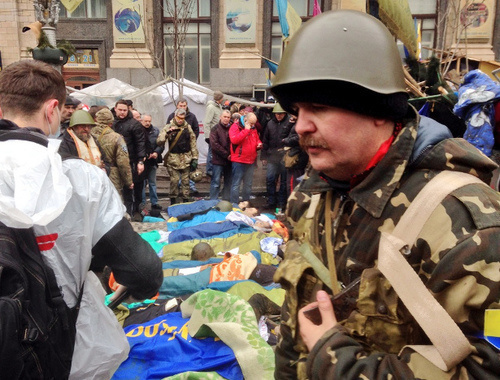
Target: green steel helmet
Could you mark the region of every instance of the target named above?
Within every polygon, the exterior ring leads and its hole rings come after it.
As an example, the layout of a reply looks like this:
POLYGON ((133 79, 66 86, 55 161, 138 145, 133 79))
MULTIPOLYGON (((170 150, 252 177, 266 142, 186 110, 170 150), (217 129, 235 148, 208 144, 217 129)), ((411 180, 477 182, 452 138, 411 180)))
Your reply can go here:
POLYGON ((287 112, 296 113, 294 102, 309 102, 329 105, 368 115, 398 118, 405 115, 408 106, 407 102, 408 96, 405 84, 402 63, 394 38, 383 24, 372 16, 358 11, 343 10, 326 12, 310 20, 301 27, 293 37, 284 52, 271 88, 272 93, 287 112))
POLYGON ((232 211, 233 207, 231 202, 223 200, 218 203, 217 203, 216 207, 219 211, 228 212, 232 211))
POLYGON ((279 103, 275 103, 277 104, 273 107, 272 113, 286 113, 286 112, 279 103))
POLYGON ((73 114, 70 119, 69 127, 72 127, 76 125, 94 125, 96 124, 94 120, 90 114, 86 111, 82 110, 78 110, 73 113, 73 114))
POLYGON ((190 172, 189 176, 192 181, 196 182, 200 182, 203 177, 203 173, 199 169, 193 170, 195 171, 190 172))

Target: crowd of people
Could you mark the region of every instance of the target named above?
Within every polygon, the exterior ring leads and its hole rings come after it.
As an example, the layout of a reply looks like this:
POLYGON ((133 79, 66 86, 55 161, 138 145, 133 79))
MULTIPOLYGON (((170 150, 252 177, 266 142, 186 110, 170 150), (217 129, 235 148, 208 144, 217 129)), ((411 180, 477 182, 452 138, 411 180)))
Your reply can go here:
MULTIPOLYGON (((162 161, 168 172, 170 180, 169 196, 171 205, 191 201, 200 195, 195 184, 203 175, 198 168, 199 153, 196 145, 200 131, 198 119, 189 109, 187 100, 183 98, 177 99, 175 110, 168 116, 166 124, 162 129, 152 125, 152 116, 134 108, 132 100, 118 100, 112 109, 102 106, 92 106, 86 111, 78 108, 79 101, 68 95, 61 116, 61 133, 59 137, 62 141, 59 151, 62 157, 78 157, 105 170, 123 200, 129 214, 135 220, 139 220, 147 203, 146 192, 147 187, 151 210, 161 210, 156 185, 157 167, 162 161)), ((294 130, 295 117, 291 116, 271 97, 268 101, 273 103, 275 107, 253 107, 234 102, 224 101, 224 94, 215 90, 213 99, 207 103, 205 117, 203 121, 203 131, 208 150, 205 175, 210 179, 209 199, 221 199, 237 203, 250 200, 254 173, 259 157, 266 172, 267 210, 285 209, 288 197, 305 171, 308 161, 307 154, 300 148, 298 136, 294 130)))
MULTIPOLYGON (((206 175, 211 176, 210 199, 222 198, 233 203, 250 200, 253 175, 259 156, 265 168, 268 206, 284 207, 291 232, 287 244, 279 247, 281 260, 272 279, 286 291, 275 354, 275 379, 391 378, 404 379, 498 378, 500 363, 498 342, 488 339, 485 325, 497 326, 500 297, 499 264, 500 194, 488 185, 498 165, 465 140, 453 137, 447 127, 419 113, 409 102, 399 50, 386 26, 370 15, 354 11, 325 12, 303 24, 286 47, 270 91, 278 101, 272 108, 230 104, 218 90, 208 104, 202 128, 209 147, 206 175)), ((190 181, 199 172, 197 143, 199 127, 185 100, 181 98, 166 127, 157 128, 127 100, 119 100, 112 109, 95 106, 84 112, 66 93, 63 77, 48 65, 33 60, 12 64, 0 73, 0 180, 0 226, 33 231, 43 256, 53 271, 68 307, 79 309, 71 374, 76 378, 109 378, 129 351, 123 333, 104 304, 98 279, 89 270, 110 266, 118 283, 138 300, 154 296, 162 283, 162 263, 151 247, 134 232, 123 211, 135 216, 146 201, 144 187, 147 182, 152 206, 158 205, 154 171, 162 159, 170 174, 170 204, 189 201, 190 181), (53 138, 59 137, 58 153, 53 138)), ((39 361, 39 376, 26 372, 37 366, 21 367, 14 378, 58 378, 45 368, 52 360, 39 361)), ((2 287, 7 273, 2 270, 2 287)))

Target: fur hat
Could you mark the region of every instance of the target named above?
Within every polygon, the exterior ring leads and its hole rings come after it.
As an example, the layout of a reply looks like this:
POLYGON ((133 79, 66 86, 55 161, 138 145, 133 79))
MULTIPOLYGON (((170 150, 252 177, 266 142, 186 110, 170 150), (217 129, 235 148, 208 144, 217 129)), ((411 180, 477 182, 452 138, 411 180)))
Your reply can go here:
POLYGON ((96 122, 100 124, 104 124, 108 125, 114 121, 114 118, 112 113, 109 109, 105 108, 100 110, 96 113, 95 118, 96 122))

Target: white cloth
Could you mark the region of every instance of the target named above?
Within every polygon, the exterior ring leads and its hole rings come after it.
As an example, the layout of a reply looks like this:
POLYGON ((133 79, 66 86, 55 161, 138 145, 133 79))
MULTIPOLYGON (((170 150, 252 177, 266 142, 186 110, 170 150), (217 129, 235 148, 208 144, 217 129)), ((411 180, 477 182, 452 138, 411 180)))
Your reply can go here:
POLYGON ((104 304, 104 292, 97 278, 88 271, 91 259, 91 249, 124 215, 125 209, 116 190, 102 170, 79 159, 69 159, 62 162, 57 150, 59 142, 51 139, 48 148, 33 142, 18 140, 0 141, 0 220, 8 226, 16 228, 34 227, 36 237, 48 237, 49 243, 42 250, 43 258, 54 271, 58 285, 62 288, 63 297, 69 308, 75 305, 81 286, 85 282, 84 291, 77 323, 77 333, 70 379, 109 379, 128 354, 129 346, 124 334, 112 312, 104 304))

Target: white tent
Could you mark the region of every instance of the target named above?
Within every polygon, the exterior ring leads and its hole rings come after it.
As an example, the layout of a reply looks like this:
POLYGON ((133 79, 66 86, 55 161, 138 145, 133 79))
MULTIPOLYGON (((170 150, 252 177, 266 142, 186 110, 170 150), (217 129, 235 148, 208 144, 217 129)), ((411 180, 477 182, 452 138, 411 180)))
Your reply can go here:
MULTIPOLYGON (((203 131, 203 121, 205 114, 206 104, 212 97, 213 91, 205 87, 199 85, 186 79, 180 81, 170 78, 149 87, 143 89, 139 89, 115 78, 112 78, 79 91, 69 87, 67 88, 72 91, 71 95, 78 99, 88 106, 97 105, 104 105, 109 107, 113 107, 118 99, 129 99, 134 102, 134 106, 139 112, 150 114, 152 118, 153 125, 161 129, 165 126, 167 118, 175 109, 175 103, 179 97, 179 86, 183 85, 183 97, 187 99, 189 110, 198 118, 200 129, 200 134, 198 138, 197 144, 199 152, 199 163, 205 163, 208 149, 203 131)), ((241 101, 241 99, 229 96, 226 97, 233 100, 241 101)), ((254 105, 259 105, 261 104, 250 102, 245 102, 254 105)))
POLYGON ((112 78, 81 90, 75 90, 71 95, 90 107, 94 105, 102 105, 113 108, 117 100, 124 99, 129 99, 133 101, 134 107, 140 112, 150 114, 152 118, 153 125, 157 126, 160 128, 164 126, 166 119, 163 105, 162 92, 155 88, 145 92, 115 78, 112 78))

